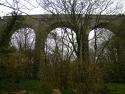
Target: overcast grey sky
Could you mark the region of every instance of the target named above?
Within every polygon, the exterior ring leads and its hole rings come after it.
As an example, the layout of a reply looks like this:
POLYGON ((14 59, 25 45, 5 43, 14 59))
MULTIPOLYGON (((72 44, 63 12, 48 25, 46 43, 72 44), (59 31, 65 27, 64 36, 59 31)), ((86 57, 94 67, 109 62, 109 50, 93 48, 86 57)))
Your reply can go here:
POLYGON ((11 7, 13 7, 18 8, 16 7, 20 8, 18 9, 28 14, 44 14, 45 12, 40 6, 39 7, 36 1, 37 0, 16 0, 20 2, 18 2, 18 6, 17 5, 14 5, 13 1, 15 0, 0 0, 0 4, 1 3, 10 7, 3 6, 4 5, 0 5, 0 15, 3 16, 7 14, 8 14, 14 10, 10 8, 8 8, 11 7))
MULTIPOLYGON (((20 1, 16 3, 18 3, 18 8, 22 11, 28 14, 42 14, 47 13, 39 6, 38 5, 36 2, 36 0, 17 0, 18 1, 20 1)), ((8 14, 13 11, 11 8, 6 7, 2 5, 0 5, 0 16, 4 16, 8 14)), ((14 5, 13 1, 16 1, 16 0, 0 0, 0 3, 4 4, 10 7, 15 7, 16 9, 17 5, 14 5)), ((125 0, 119 0, 121 3, 121 5, 122 3, 124 7, 125 5, 125 0)), ((118 0, 113 0, 116 2, 118 0)), ((125 11, 125 6, 124 8, 125 11)))

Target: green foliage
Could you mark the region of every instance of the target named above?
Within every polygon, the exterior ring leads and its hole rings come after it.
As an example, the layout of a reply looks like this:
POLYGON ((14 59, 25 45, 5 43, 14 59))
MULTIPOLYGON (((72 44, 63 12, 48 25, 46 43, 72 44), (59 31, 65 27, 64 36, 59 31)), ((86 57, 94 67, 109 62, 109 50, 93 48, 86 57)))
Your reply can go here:
POLYGON ((110 93, 108 94, 125 94, 125 84, 119 83, 99 83, 101 84, 97 84, 97 88, 100 89, 104 87, 104 86, 108 86, 107 87, 110 91, 110 93))
POLYGON ((17 91, 21 90, 25 90, 30 93, 37 94, 51 94, 51 92, 50 88, 45 85, 44 83, 37 80, 22 80, 17 84, 15 85, 14 83, 11 87, 9 84, 5 84, 4 82, 0 82, 1 83, 0 86, 0 94, 2 91, 6 92, 17 91))
MULTIPOLYGON (((71 61, 73 62, 66 60, 67 61, 59 59, 59 63, 57 58, 55 62, 55 60, 51 60, 51 62, 46 62, 46 65, 45 63, 44 68, 41 75, 42 75, 41 77, 41 81, 47 82, 45 83, 52 88, 52 89, 57 88, 61 90, 65 93, 67 94, 78 93, 79 91, 82 92, 87 92, 94 91, 95 89, 95 83, 100 79, 97 79, 101 76, 98 73, 99 69, 96 66, 96 64, 88 64, 88 66, 80 65, 80 64, 77 60, 75 61, 71 61), (92 85, 91 86, 91 87, 88 86, 92 85)), ((55 59, 54 57, 53 59, 55 59)))
POLYGON ((29 64, 30 60, 25 54, 23 54, 18 52, 14 52, 12 53, 0 54, 0 79, 3 80, 11 80, 12 82, 23 79, 31 79, 32 67, 30 62, 29 64))
POLYGON ((14 11, 11 16, 6 16, 2 18, 4 19, 0 19, 0 51, 9 47, 10 38, 14 31, 18 28, 23 25, 22 21, 23 23, 23 17, 22 17, 16 13, 14 11))
MULTIPOLYGON (((2 92, 6 92, 9 91, 7 92, 13 91, 26 90, 28 92, 35 94, 51 94, 52 90, 51 91, 51 87, 49 87, 43 82, 36 80, 21 80, 17 85, 13 84, 13 86, 8 85, 10 84, 5 84, 4 82, 0 82, 1 83, 0 85, 0 93, 2 94, 1 92, 4 91, 2 92)), ((99 83, 96 85, 97 89, 97 90, 103 88, 105 86, 107 86, 110 92, 109 94, 125 94, 125 84, 115 83, 99 83)), ((60 90, 62 91, 62 94, 72 94, 72 89, 70 88, 66 88, 68 89, 64 89, 60 90)))

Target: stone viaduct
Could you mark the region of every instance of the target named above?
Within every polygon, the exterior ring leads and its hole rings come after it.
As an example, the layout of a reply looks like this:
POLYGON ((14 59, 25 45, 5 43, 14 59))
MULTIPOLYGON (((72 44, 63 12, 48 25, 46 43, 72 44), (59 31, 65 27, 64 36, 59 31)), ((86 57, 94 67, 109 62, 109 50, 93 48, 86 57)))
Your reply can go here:
MULTIPOLYGON (((44 60, 44 46, 47 36, 49 32, 56 28, 66 27, 74 30, 75 31, 72 27, 71 23, 68 21, 71 19, 65 19, 65 15, 64 14, 61 18, 62 21, 61 22, 59 21, 60 19, 54 15, 46 14, 42 15, 36 15, 24 16, 20 16, 24 18, 23 19, 21 22, 21 25, 14 28, 13 31, 14 32, 20 28, 30 28, 34 30, 36 35, 36 40, 35 49, 37 54, 36 55, 37 58, 36 61, 38 60, 38 62, 41 57, 42 59, 40 60, 44 60)), ((125 16, 123 15, 104 15, 100 16, 100 20, 98 24, 96 24, 96 15, 94 16, 92 16, 90 22, 87 34, 86 33, 87 37, 89 33, 92 29, 97 28, 104 28, 108 29, 114 33, 119 39, 118 44, 119 42, 120 48, 120 54, 121 62, 125 63, 125 16)), ((88 42, 88 40, 85 41, 88 42)), ((84 17, 83 18, 84 20, 84 17)))

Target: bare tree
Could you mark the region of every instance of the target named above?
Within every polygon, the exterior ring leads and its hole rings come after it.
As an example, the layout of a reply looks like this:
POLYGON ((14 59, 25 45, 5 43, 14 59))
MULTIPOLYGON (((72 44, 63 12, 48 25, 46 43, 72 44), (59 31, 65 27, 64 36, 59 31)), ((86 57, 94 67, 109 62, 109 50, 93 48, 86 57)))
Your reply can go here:
POLYGON ((17 49, 22 50, 20 49, 25 50, 32 49, 30 50, 34 49, 35 45, 35 34, 33 30, 29 28, 24 28, 20 29, 12 35, 11 40, 11 45, 16 47, 17 49))
POLYGON ((59 52, 62 57, 60 57, 64 60, 72 60, 76 58, 76 54, 75 52, 77 48, 76 47, 77 46, 76 41, 76 36, 74 32, 75 31, 73 31, 69 29, 64 27, 62 28, 58 28, 54 30, 56 31, 52 31, 48 36, 47 43, 46 41, 46 46, 45 50, 46 48, 46 53, 52 53, 50 54, 54 53, 55 49, 57 52, 57 48, 59 52), (72 47, 74 46, 75 44, 75 47, 72 47))
POLYGON ((108 47, 109 44, 112 39, 112 38, 114 35, 112 32, 106 29, 102 28, 96 28, 98 29, 91 31, 94 33, 93 38, 89 39, 89 45, 91 52, 92 50, 91 55, 93 58, 92 62, 94 63, 98 63, 98 59, 99 59, 101 55, 104 55, 101 53, 106 53, 107 52, 105 48, 108 47), (93 52, 93 56, 92 54, 93 52))
MULTIPOLYGON (((83 92, 88 94, 88 92, 91 92, 92 82, 93 84, 94 79, 89 80, 91 79, 88 77, 92 76, 92 72, 95 70, 91 71, 89 71, 88 68, 90 68, 89 53, 88 39, 88 35, 87 33, 90 26, 91 21, 92 17, 92 15, 96 14, 98 16, 95 16, 95 25, 98 24, 101 18, 101 14, 112 14, 114 13, 120 8, 114 1, 110 0, 53 0, 37 0, 38 4, 44 9, 46 10, 50 13, 57 16, 58 21, 59 21, 63 23, 64 19, 70 24, 71 28, 72 29, 74 30, 76 34, 77 46, 77 48, 76 45, 73 45, 73 48, 74 52, 76 48, 76 54, 76 55, 78 59, 78 72, 79 76, 77 76, 79 80, 78 81, 77 86, 78 84, 79 93, 83 93, 83 92), (61 18, 64 13, 63 21, 61 18), (112 6, 115 4, 117 6, 112 6), (111 10, 112 7, 112 12, 111 10)), ((97 49, 96 45, 95 43, 95 49, 97 49)), ((96 43, 96 39, 95 42, 96 43)))
POLYGON ((99 1, 95 0, 56 0, 58 1, 47 0, 43 1, 45 0, 40 1, 42 0, 37 0, 37 1, 42 8, 43 8, 49 12, 53 14, 69 14, 66 16, 66 20, 70 19, 69 20, 69 22, 72 26, 73 24, 73 29, 75 30, 77 37, 76 35, 77 39, 78 46, 77 53, 77 57, 80 57, 80 53, 82 53, 83 58, 84 56, 84 54, 82 50, 80 52, 80 48, 78 47, 85 48, 87 47, 80 47, 85 45, 84 44, 83 40, 85 40, 85 36, 83 39, 83 35, 84 37, 86 33, 88 28, 89 28, 90 19, 92 14, 96 14, 98 15, 96 19, 96 24, 98 24, 100 19, 99 16, 102 14, 106 14, 108 12, 109 14, 109 8, 111 8, 111 6, 114 11, 111 12, 113 12, 118 10, 119 6, 113 7, 114 2, 111 0, 103 0, 99 1), (79 41, 82 39, 82 42, 79 41), (84 16, 84 20, 83 18, 84 16), (116 9, 117 7, 117 10, 116 9))
MULTIPOLYGON (((77 93, 81 94, 85 93, 87 94, 93 91, 92 85, 94 85, 94 80, 93 72, 96 73, 95 71, 95 67, 91 66, 89 57, 89 52, 88 39, 88 35, 87 33, 90 26, 91 20, 95 20, 95 25, 99 23, 101 14, 112 14, 116 12, 120 7, 115 4, 116 5, 114 8, 114 2, 111 0, 36 0, 36 1, 38 4, 39 5, 48 12, 54 15, 56 15, 57 19, 59 22, 63 22, 65 21, 71 25, 64 25, 68 28, 70 28, 75 31, 76 34, 77 46, 76 45, 74 42, 74 40, 71 40, 70 36, 73 36, 68 34, 67 35, 71 41, 73 47, 72 52, 73 52, 74 50, 77 57, 77 58, 76 62, 78 60, 76 68, 76 75, 75 73, 76 78, 74 77, 75 80, 73 80, 75 84, 76 85, 72 88, 77 88, 78 92, 77 93), (98 15, 93 19, 92 15, 94 15, 94 14, 98 15), (93 70, 91 70, 91 67, 92 67, 93 70), (62 15, 65 14, 64 16, 62 15)), ((8 0, 6 0, 7 4, 0 3, 2 5, 8 7, 12 9, 17 13, 19 12, 24 13, 20 10, 19 5, 19 0, 13 0, 14 4, 12 5, 15 7, 13 7, 9 4, 8 0), (16 6, 15 4, 16 2, 16 6)), ((57 53, 59 51, 60 45, 56 44, 56 46, 55 53, 57 53)), ((95 50, 97 50, 97 41, 95 38, 95 50)), ((61 40, 62 41, 64 45, 68 45, 64 43, 64 41, 63 36, 61 40)), ((63 55, 64 48, 62 45, 62 49, 61 50, 63 55)), ((98 56, 97 55, 95 52, 94 58, 98 56)), ((70 45, 66 46, 69 50, 70 45)), ((25 0, 27 2, 31 4, 29 5, 32 5, 29 1, 25 0)), ((55 41, 57 44, 57 40, 55 36, 55 41)), ((95 37, 97 37, 96 33, 95 32, 95 37)))

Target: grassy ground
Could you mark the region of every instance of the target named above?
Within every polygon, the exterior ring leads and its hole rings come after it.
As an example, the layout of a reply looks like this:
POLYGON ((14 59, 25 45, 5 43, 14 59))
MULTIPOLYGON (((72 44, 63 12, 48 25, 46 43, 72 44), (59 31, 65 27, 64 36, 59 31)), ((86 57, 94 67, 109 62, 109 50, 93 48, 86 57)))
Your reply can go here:
MULTIPOLYGON (((28 94, 51 94, 51 92, 50 88, 49 88, 43 84, 41 84, 42 82, 30 80, 28 81, 22 81, 17 84, 8 83, 4 82, 0 82, 0 94, 8 94, 4 92, 11 92, 15 91, 24 90, 31 93, 28 94), (3 92, 5 93, 2 93, 3 92)), ((101 87, 107 86, 110 91, 110 94, 125 94, 125 84, 122 84, 118 83, 120 84, 116 83, 110 83, 106 84, 102 84, 98 85, 100 89, 101 88, 103 88, 101 87)))
POLYGON ((106 84, 109 89, 110 89, 111 93, 112 94, 125 94, 125 84, 117 83, 109 83, 107 84, 106 84))
POLYGON ((25 90, 25 91, 29 93, 27 94, 50 94, 51 91, 50 88, 49 88, 43 84, 40 84, 43 82, 38 81, 31 80, 27 81, 21 81, 15 84, 14 84, 11 82, 12 83, 0 82, 0 94, 7 94, 4 92, 12 92, 25 90))

